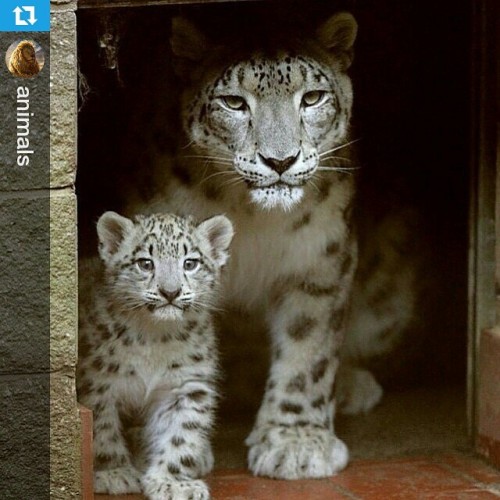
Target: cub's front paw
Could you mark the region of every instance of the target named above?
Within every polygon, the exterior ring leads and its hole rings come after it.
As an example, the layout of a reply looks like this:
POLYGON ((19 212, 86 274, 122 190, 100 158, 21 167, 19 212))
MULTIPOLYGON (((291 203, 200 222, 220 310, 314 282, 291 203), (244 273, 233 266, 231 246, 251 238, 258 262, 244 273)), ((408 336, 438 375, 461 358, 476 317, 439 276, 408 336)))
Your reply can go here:
POLYGON ((133 466, 125 466, 123 467, 105 470, 98 470, 94 472, 94 492, 97 493, 116 494, 139 493, 141 492, 141 485, 139 472, 133 466))
POLYGON ((336 395, 338 404, 339 412, 346 415, 354 415, 367 412, 379 403, 382 398, 383 390, 372 374, 367 370, 355 368, 340 370, 337 378, 336 395))
POLYGON ((144 493, 149 500, 206 500, 210 499, 210 494, 207 486, 202 480, 192 480, 180 481, 160 479, 156 477, 149 476, 145 476, 142 481, 144 493))
POLYGON ((266 476, 274 478, 285 479, 315 478, 331 476, 345 467, 348 461, 348 451, 346 445, 330 431, 313 425, 300 427, 286 427, 277 425, 256 427, 247 439, 246 443, 249 447, 248 460, 251 471, 256 475, 266 476))

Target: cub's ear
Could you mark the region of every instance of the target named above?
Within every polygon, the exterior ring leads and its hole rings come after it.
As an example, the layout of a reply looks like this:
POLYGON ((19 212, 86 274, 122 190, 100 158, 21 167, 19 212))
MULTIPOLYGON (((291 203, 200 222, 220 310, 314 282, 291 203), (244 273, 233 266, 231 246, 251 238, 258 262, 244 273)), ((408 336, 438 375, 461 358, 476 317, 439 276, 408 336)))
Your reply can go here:
POLYGON ((97 223, 97 231, 99 242, 99 253, 102 260, 106 261, 117 252, 126 235, 133 229, 134 225, 131 220, 116 213, 111 211, 107 211, 99 219, 97 223))
POLYGON ((219 266, 223 266, 226 262, 229 256, 227 251, 234 235, 233 225, 228 218, 222 215, 218 215, 204 221, 198 225, 196 231, 198 236, 208 242, 211 248, 211 253, 212 257, 219 266))
POLYGON ((204 34, 190 21, 182 17, 174 17, 172 21, 170 41, 171 48, 174 55, 174 68, 177 75, 184 79, 188 79, 191 71, 196 64, 201 61, 208 51, 209 47, 208 41, 204 34))
POLYGON ((353 47, 357 34, 358 26, 356 20, 350 13, 344 12, 340 12, 331 17, 318 28, 317 33, 317 37, 320 42, 326 49, 337 57, 341 62, 343 69, 347 69, 352 64, 354 52, 353 47))

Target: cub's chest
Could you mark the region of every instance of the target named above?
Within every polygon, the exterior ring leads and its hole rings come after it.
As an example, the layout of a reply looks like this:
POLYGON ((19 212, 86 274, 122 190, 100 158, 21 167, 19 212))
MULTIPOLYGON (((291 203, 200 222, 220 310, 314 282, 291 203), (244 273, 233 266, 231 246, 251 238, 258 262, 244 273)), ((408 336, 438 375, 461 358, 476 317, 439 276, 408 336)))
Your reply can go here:
POLYGON ((119 367, 115 374, 127 377, 139 377, 143 379, 149 379, 155 376, 160 376, 165 375, 168 371, 173 359, 175 359, 175 353, 165 344, 161 342, 153 342, 149 339, 145 340, 140 337, 134 337, 130 335, 123 338, 113 340, 101 346, 102 356, 106 355, 109 362, 119 367))

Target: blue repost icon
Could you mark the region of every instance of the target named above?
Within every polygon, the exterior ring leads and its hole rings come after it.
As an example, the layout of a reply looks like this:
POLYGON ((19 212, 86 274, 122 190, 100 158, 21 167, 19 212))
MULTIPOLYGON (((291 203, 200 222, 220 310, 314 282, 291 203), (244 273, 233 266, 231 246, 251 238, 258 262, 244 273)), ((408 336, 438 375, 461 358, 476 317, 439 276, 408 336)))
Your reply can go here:
POLYGON ((26 31, 31 32, 50 31, 50 0, 0 0, 0 31, 15 32, 19 32, 26 31))

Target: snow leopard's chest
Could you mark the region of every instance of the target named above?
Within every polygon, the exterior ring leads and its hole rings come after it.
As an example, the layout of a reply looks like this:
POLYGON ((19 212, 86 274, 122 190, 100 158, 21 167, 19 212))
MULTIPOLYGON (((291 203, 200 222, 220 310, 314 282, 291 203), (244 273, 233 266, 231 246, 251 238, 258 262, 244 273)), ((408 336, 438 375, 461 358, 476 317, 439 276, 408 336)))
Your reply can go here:
POLYGON ((350 230, 349 224, 345 217, 346 201, 351 193, 349 188, 338 189, 337 196, 331 195, 329 199, 319 204, 306 205, 291 213, 270 214, 258 213, 251 216, 237 214, 233 214, 236 234, 232 244, 231 258, 223 280, 225 292, 224 297, 228 303, 249 309, 265 306, 273 286, 280 280, 305 277, 313 271, 317 271, 321 264, 321 256, 329 246, 336 243, 341 248, 350 230))

